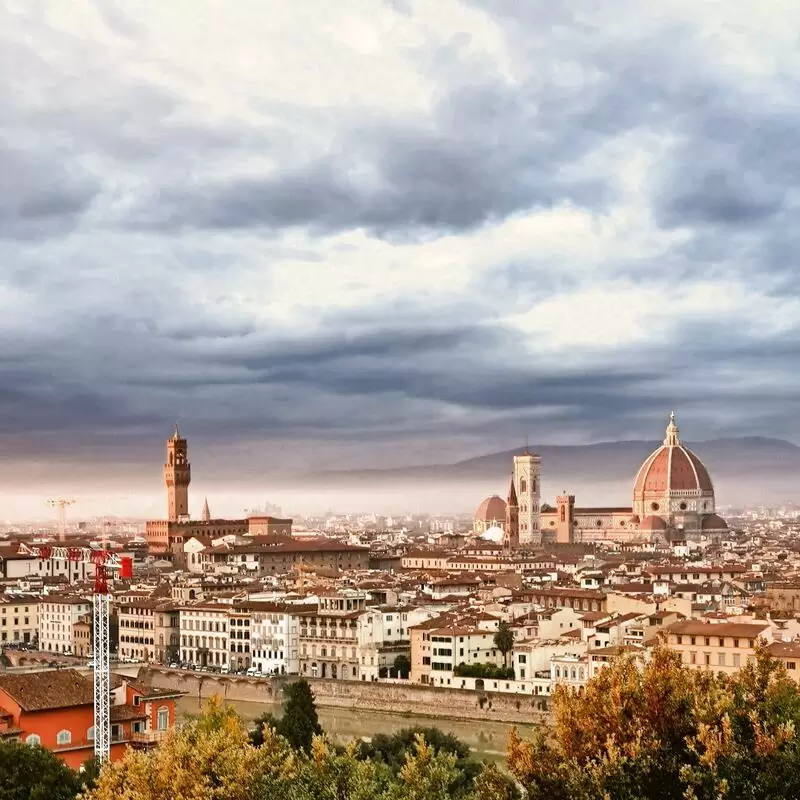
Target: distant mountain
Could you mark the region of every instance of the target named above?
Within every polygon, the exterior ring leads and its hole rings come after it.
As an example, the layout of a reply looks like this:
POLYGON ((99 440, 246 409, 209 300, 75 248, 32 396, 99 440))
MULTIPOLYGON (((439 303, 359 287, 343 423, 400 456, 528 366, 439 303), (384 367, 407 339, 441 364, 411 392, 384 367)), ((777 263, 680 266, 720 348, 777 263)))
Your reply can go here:
MULTIPOLYGON (((800 447, 783 440, 758 437, 717 439, 685 444, 701 458, 715 482, 750 480, 762 486, 771 481, 779 481, 781 485, 800 481, 800 447)), ((569 446, 551 445, 531 446, 529 450, 541 456, 543 480, 550 484, 559 483, 572 487, 583 482, 603 483, 633 480, 642 462, 662 442, 658 441, 617 441, 586 445, 569 446)), ((329 471, 312 473, 304 478, 305 485, 324 485, 330 488, 343 485, 377 486, 395 483, 478 481, 496 485, 498 481, 506 481, 511 472, 513 455, 523 451, 516 449, 481 456, 451 464, 381 469, 329 471)))

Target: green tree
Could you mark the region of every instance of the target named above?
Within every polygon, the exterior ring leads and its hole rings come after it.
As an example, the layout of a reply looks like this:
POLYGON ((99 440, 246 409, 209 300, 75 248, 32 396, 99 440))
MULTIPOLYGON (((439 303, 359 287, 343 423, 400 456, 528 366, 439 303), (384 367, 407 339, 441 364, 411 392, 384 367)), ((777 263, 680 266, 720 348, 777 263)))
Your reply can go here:
POLYGON ((74 800, 83 786, 78 773, 69 768, 55 755, 49 751, 38 746, 31 746, 15 742, 0 742, 0 800, 74 800))
POLYGON ((407 679, 410 673, 411 667, 411 663, 409 657, 404 654, 400 654, 395 658, 393 666, 396 671, 399 678, 407 679))
POLYGON ((473 782, 481 772, 482 768, 480 763, 472 759, 469 747, 453 735, 432 727, 417 727, 403 729, 392 735, 378 734, 368 742, 364 741, 360 742, 356 751, 357 757, 386 764, 394 775, 399 775, 409 756, 416 754, 418 741, 422 740, 437 753, 446 753, 455 756, 455 772, 453 780, 448 788, 452 797, 465 796, 472 788, 473 782))
POLYGON ((502 653, 504 661, 504 667, 508 667, 507 660, 508 654, 512 651, 514 644, 514 633, 510 628, 507 622, 501 621, 494 636, 494 646, 502 653))
POLYGON ((250 743, 256 746, 263 746, 265 726, 283 737, 296 749, 310 751, 313 737, 323 734, 318 718, 314 695, 307 680, 302 679, 284 686, 284 709, 281 718, 276 718, 268 713, 263 714, 255 720, 255 728, 250 734, 250 743))

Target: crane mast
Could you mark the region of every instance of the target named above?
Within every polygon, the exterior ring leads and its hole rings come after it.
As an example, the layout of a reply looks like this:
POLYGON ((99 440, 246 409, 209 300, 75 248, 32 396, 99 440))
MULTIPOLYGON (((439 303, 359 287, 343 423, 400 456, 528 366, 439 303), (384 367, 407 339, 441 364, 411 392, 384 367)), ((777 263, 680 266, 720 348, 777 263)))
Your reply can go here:
POLYGON ((109 759, 111 740, 110 709, 110 649, 109 630, 110 600, 108 584, 109 574, 114 570, 120 570, 120 577, 127 578, 132 576, 132 558, 121 557, 106 550, 98 550, 86 547, 38 546, 29 546, 23 543, 19 547, 19 553, 46 560, 55 559, 94 564, 95 568, 93 599, 93 654, 95 666, 93 676, 94 700, 94 755, 99 764, 109 759))

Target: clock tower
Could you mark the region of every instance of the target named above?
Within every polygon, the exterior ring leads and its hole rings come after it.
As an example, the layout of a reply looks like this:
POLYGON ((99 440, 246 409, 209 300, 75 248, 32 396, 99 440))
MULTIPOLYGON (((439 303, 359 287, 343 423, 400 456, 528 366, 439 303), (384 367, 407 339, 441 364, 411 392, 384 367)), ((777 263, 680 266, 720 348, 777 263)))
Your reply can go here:
POLYGON ((188 489, 191 478, 191 471, 188 456, 187 440, 182 438, 176 423, 171 439, 167 440, 166 451, 166 461, 164 465, 164 478, 167 489, 168 509, 168 518, 170 522, 189 520, 188 497, 188 489))

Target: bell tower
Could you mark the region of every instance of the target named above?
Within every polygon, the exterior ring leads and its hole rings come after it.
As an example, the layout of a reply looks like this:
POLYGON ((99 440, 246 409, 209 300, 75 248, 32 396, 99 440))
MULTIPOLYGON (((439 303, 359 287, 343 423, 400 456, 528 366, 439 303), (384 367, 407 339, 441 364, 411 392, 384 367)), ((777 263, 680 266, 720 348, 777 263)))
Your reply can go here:
POLYGON ((540 477, 541 461, 540 456, 531 453, 526 446, 524 454, 514 456, 513 461, 515 487, 518 500, 519 538, 519 545, 537 545, 541 543, 540 516, 540 477))
POLYGON ((168 520, 172 522, 185 520, 189 519, 188 498, 188 489, 191 478, 191 471, 188 456, 187 440, 182 438, 176 423, 173 434, 167 442, 166 449, 166 461, 164 465, 164 477, 167 490, 168 510, 168 520))

